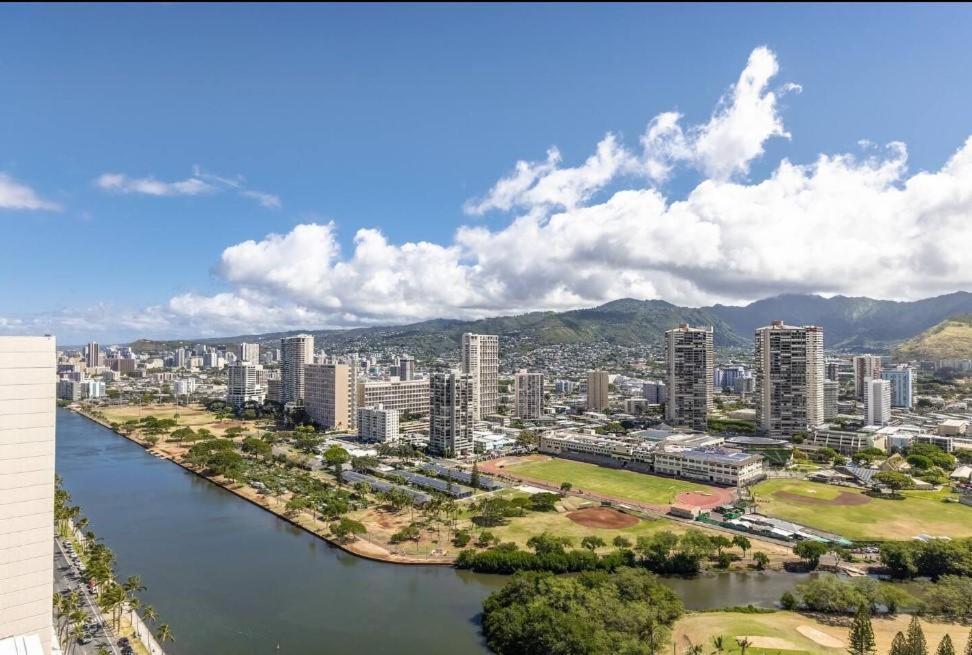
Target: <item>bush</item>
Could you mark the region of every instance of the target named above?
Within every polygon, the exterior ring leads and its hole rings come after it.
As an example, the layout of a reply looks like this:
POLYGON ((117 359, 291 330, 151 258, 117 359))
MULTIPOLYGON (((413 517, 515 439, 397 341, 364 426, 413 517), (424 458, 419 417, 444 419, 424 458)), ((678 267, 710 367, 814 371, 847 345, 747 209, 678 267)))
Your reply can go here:
POLYGON ((463 548, 470 542, 471 538, 470 534, 465 531, 457 531, 452 540, 453 545, 459 548, 463 548))

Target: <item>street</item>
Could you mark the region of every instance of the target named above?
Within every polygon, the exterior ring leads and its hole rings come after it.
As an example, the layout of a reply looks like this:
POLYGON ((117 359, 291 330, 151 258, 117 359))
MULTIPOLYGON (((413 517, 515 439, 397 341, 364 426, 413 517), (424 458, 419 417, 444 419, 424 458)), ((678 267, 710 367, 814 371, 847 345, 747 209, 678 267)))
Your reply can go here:
POLYGON ((82 580, 78 571, 67 555, 60 540, 55 537, 54 560, 54 593, 58 594, 77 590, 81 595, 82 599, 81 607, 88 617, 96 622, 98 626, 93 634, 93 638, 89 643, 81 645, 76 642, 62 649, 65 655, 97 655, 99 645, 107 645, 113 655, 120 655, 120 650, 116 644, 110 627, 103 617, 95 602, 95 598, 88 591, 82 580))

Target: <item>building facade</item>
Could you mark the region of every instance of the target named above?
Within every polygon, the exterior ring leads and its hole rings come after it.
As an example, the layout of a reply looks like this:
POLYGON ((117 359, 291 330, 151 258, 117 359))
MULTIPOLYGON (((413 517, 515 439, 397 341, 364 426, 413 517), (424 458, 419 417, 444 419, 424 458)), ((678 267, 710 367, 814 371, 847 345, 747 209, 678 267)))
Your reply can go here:
POLYGON ((85 356, 86 366, 89 368, 95 368, 102 365, 102 361, 100 347, 97 342, 90 342, 85 349, 85 356))
POLYGON ((823 417, 824 421, 831 421, 837 418, 838 414, 839 386, 839 382, 829 379, 824 381, 823 386, 823 417))
POLYGON ((56 357, 54 337, 0 337, 0 639, 17 635, 38 635, 45 653, 51 652, 53 633, 52 627, 54 510, 55 402, 56 357))
POLYGON ((363 407, 373 407, 381 404, 385 409, 392 409, 402 413, 425 416, 429 414, 430 408, 430 379, 416 379, 407 381, 358 381, 357 386, 357 405, 363 407))
POLYGON ((472 454, 473 450, 472 425, 474 421, 473 400, 475 383, 472 375, 460 371, 434 372, 430 380, 430 410, 429 437, 430 451, 438 456, 454 457, 472 454))
POLYGON ((755 396, 757 432, 760 436, 778 438, 807 432, 824 422, 824 376, 823 329, 816 326, 797 327, 784 325, 782 321, 774 321, 770 326, 757 329, 755 335, 755 396))
POLYGON ((303 334, 281 338, 281 368, 282 372, 281 381, 281 403, 295 402, 304 398, 304 381, 305 367, 314 362, 314 339, 312 335, 303 334))
POLYGON ((864 412, 867 425, 883 426, 889 424, 891 417, 891 383, 885 379, 867 379, 865 383, 864 412))
POLYGON ((396 441, 400 438, 399 425, 399 411, 386 409, 379 405, 375 407, 357 407, 357 424, 358 436, 363 439, 380 442, 396 441))
POLYGON ((260 363, 260 347, 258 343, 248 343, 244 342, 237 345, 236 351, 236 355, 239 361, 249 362, 255 364, 260 363))
POLYGON ((415 362, 414 358, 407 356, 399 358, 398 369, 398 376, 401 381, 409 381, 415 378, 415 362))
POLYGON ((910 409, 914 406, 914 393, 915 375, 914 371, 910 366, 904 365, 900 365, 894 368, 881 371, 881 377, 889 382, 891 386, 891 406, 910 409))
POLYGON ((461 372, 471 376, 473 383, 473 421, 479 421, 483 417, 495 413, 498 402, 498 382, 499 360, 498 336, 469 333, 464 333, 462 338, 461 357, 461 372))
POLYGON ((881 378, 881 361, 879 357, 866 354, 853 357, 853 363, 856 400, 864 401, 866 391, 865 387, 867 379, 881 378))
POLYGON ((514 415, 522 419, 538 419, 544 415, 544 375, 540 373, 532 373, 522 369, 514 376, 514 394, 515 400, 514 415))
POLYGON ((310 364, 305 367, 305 386, 304 407, 311 419, 320 425, 330 429, 348 430, 354 428, 356 417, 356 399, 353 368, 347 364, 330 363, 332 364, 310 364))
POLYGON ((667 398, 665 408, 666 421, 677 426, 688 426, 695 430, 706 431, 707 417, 713 406, 714 350, 712 328, 693 328, 684 324, 665 333, 665 350, 667 377, 666 384, 667 398))
POLYGON ((237 363, 227 367, 227 403, 235 407, 240 407, 248 402, 262 403, 266 395, 264 387, 260 381, 263 366, 251 362, 251 360, 243 360, 237 363))
POLYGON ((609 407, 609 376, 608 372, 600 370, 594 370, 587 373, 587 394, 586 407, 588 411, 597 412, 601 412, 605 410, 609 407))

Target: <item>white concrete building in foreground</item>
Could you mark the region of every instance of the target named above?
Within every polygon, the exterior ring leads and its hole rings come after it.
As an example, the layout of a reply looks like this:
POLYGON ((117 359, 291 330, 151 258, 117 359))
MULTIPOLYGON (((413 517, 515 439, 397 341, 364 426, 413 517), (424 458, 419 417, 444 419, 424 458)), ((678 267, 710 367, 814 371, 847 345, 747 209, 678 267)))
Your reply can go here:
POLYGON ((55 416, 55 395, 56 363, 55 338, 49 337, 0 337, 0 638, 37 635, 46 654, 51 651, 52 637, 55 416))
POLYGON ((889 380, 883 379, 866 379, 865 384, 864 406, 866 425, 882 426, 887 425, 891 419, 891 384, 889 380))
POLYGON ((357 412, 357 422, 358 436, 363 439, 381 442, 396 441, 400 438, 399 425, 399 411, 391 409, 386 409, 381 405, 374 407, 358 407, 357 412))

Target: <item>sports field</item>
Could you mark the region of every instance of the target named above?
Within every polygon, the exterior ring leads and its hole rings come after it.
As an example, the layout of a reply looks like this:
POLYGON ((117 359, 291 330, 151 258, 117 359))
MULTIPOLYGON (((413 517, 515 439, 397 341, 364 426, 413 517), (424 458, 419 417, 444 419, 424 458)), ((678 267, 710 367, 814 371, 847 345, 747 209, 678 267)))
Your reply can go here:
POLYGON ((657 476, 631 471, 614 469, 571 460, 533 457, 503 464, 502 472, 544 482, 558 487, 562 482, 570 482, 574 491, 585 491, 608 497, 659 506, 672 505, 679 493, 694 492, 703 494, 720 493, 724 490, 688 481, 657 476))
POLYGON ((872 498, 855 489, 799 480, 775 479, 759 483, 752 490, 760 511, 765 514, 841 535, 851 539, 871 539, 876 540, 895 539, 908 540, 919 534, 955 537, 972 536, 972 507, 944 501, 949 492, 923 491, 906 491, 901 500, 872 498))

